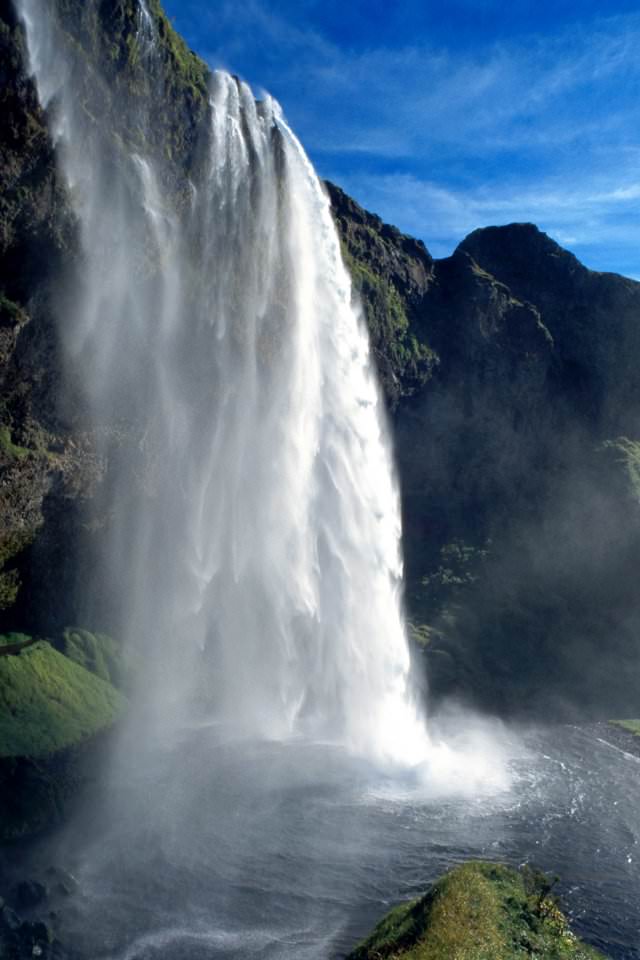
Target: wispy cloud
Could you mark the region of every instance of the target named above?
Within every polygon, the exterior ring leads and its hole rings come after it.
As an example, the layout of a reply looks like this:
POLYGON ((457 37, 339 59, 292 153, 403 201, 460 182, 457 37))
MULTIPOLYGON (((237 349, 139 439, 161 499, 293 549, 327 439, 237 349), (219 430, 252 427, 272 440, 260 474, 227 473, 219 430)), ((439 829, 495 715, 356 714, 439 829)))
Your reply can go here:
POLYGON ((610 182, 576 182, 569 188, 564 180, 550 179, 532 185, 526 181, 498 184, 481 184, 465 189, 443 185, 408 174, 374 175, 366 173, 347 177, 345 187, 385 220, 400 224, 405 231, 422 237, 436 257, 449 255, 462 238, 477 227, 514 222, 534 222, 559 242, 577 252, 589 262, 599 248, 608 247, 610 263, 601 263, 600 268, 614 269, 626 249, 633 251, 628 264, 632 265, 638 238, 638 200, 640 196, 640 179, 619 184, 612 177, 610 182))
POLYGON ((470 51, 452 51, 424 42, 392 48, 382 45, 362 50, 341 48, 314 31, 275 12, 274 6, 256 0, 241 5, 224 3, 215 12, 216 30, 211 34, 223 40, 219 49, 210 49, 207 53, 214 66, 235 59, 255 65, 263 84, 273 83, 297 127, 302 119, 304 140, 315 152, 370 153, 392 157, 423 156, 441 148, 462 145, 481 151, 568 144, 609 134, 625 138, 630 135, 630 118, 640 120, 640 15, 605 18, 581 31, 573 28, 556 36, 528 36, 470 51))
POLYGON ((637 230, 640 189, 640 13, 594 17, 550 30, 547 17, 545 32, 503 34, 498 42, 488 32, 480 42, 460 44, 424 30, 392 40, 371 33, 366 44, 333 39, 318 26, 318 0, 246 1, 225 0, 203 10, 202 0, 181 0, 180 26, 190 25, 190 41, 212 64, 234 70, 275 94, 322 174, 337 180, 359 200, 405 230, 424 238, 437 254, 447 254, 464 235, 481 224, 532 219, 559 240, 586 256, 594 265, 640 273, 640 256, 637 230))

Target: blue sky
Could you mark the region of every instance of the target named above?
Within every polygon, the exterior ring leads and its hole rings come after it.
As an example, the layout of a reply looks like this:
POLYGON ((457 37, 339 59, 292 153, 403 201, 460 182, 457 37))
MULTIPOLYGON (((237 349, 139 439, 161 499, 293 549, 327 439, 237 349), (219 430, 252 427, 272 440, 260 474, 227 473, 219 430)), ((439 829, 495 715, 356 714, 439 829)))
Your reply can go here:
POLYGON ((422 0, 180 0, 165 0, 166 10, 191 47, 212 65, 240 74, 258 92, 268 89, 278 100, 321 175, 338 183, 364 206, 423 241, 435 256, 447 256, 475 226, 532 220, 594 269, 617 271, 640 279, 640 3, 621 0, 526 0, 422 0))

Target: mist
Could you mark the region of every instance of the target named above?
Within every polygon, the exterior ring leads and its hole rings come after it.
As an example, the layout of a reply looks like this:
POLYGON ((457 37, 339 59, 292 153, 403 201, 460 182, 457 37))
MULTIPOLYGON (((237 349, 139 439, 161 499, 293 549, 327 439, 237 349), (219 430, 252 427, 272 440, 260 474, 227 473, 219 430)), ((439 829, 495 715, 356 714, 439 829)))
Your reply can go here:
MULTIPOLYGON (((610 384, 619 356, 607 357, 605 383, 584 381, 593 357, 547 320, 534 290, 515 290, 486 271, 475 245, 437 263, 421 245, 362 211, 344 228, 333 188, 323 186, 278 103, 225 72, 212 73, 175 35, 155 0, 125 6, 89 0, 76 12, 63 1, 15 0, 71 226, 50 289, 61 368, 51 421, 68 439, 43 455, 56 465, 78 437, 92 482, 51 526, 65 554, 58 568, 45 539, 29 546, 27 591, 18 615, 34 622, 54 653, 69 656, 69 622, 83 625, 73 670, 103 671, 102 683, 115 679, 98 657, 107 648, 121 667, 123 715, 104 735, 89 780, 68 819, 32 844, 23 859, 35 876, 48 863, 74 877, 73 888, 47 894, 65 941, 97 960, 344 958, 390 906, 419 896, 444 872, 471 859, 564 871, 577 931, 608 950, 611 937, 600 925, 598 884, 587 882, 594 856, 611 885, 610 920, 625 950, 634 935, 633 899, 640 888, 636 862, 638 763, 588 723, 634 704, 637 607, 629 572, 640 558, 635 512, 619 462, 629 469, 632 417, 615 419, 629 398, 610 384)), ((636 349, 631 334, 618 350, 636 349)))

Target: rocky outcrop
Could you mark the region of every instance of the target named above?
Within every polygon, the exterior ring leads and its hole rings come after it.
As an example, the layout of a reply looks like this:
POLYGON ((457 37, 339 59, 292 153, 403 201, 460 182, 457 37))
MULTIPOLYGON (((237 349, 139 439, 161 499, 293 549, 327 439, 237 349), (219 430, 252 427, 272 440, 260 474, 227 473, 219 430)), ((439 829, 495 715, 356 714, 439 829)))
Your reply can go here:
POLYGON ((15 883, 8 879, 0 864, 0 933, 0 954, 4 960, 31 960, 36 957, 45 960, 77 960, 77 954, 66 949, 57 937, 58 913, 49 909, 77 887, 77 881, 69 874, 57 868, 49 868, 42 880, 21 880, 15 883))
POLYGON ((446 260, 433 261, 423 249, 421 283, 406 282, 414 274, 416 246, 329 186, 337 222, 371 328, 377 329, 378 303, 360 277, 377 270, 398 296, 419 350, 430 350, 429 372, 419 383, 394 360, 394 330, 388 326, 376 345, 393 422, 403 506, 408 606, 417 645, 428 658, 433 700, 452 694, 497 711, 561 716, 634 714, 640 680, 640 615, 632 575, 640 559, 640 488, 637 480, 639 413, 640 284, 619 276, 590 271, 533 225, 517 224, 474 231, 446 260))
POLYGON ((365 211, 338 187, 327 181, 326 185, 341 238, 344 258, 366 306, 366 320, 379 373, 390 407, 396 407, 401 398, 410 396, 428 381, 438 361, 438 357, 423 334, 421 324, 421 303, 434 278, 434 262, 423 243, 401 234, 397 228, 385 224, 376 216, 365 211))
POLYGON ((42 504, 58 472, 47 458, 47 448, 59 431, 52 395, 57 392, 61 368, 52 316, 52 277, 59 277, 66 251, 73 243, 73 221, 56 173, 54 153, 37 96, 25 69, 26 57, 23 34, 8 0, 2 0, 0 7, 0 177, 0 363, 0 609, 12 606, 18 594, 20 575, 14 560, 34 538, 43 521, 42 504))

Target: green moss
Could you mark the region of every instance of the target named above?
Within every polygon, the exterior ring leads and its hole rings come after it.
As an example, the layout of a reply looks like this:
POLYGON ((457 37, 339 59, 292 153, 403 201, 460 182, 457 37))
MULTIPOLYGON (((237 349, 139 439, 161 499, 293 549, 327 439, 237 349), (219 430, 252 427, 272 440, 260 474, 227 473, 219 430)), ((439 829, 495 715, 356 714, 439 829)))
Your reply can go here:
POLYGON ((0 636, 0 656, 2 653, 2 647, 11 647, 20 644, 25 644, 31 642, 31 637, 22 633, 11 632, 0 636))
POLYGON ((113 149, 116 162, 121 149, 168 161, 159 168, 167 200, 175 202, 196 158, 204 118, 208 109, 210 68, 187 47, 172 27, 158 0, 148 0, 148 10, 153 21, 155 38, 152 51, 142 42, 139 31, 139 5, 133 0, 114 0, 110 4, 84 3, 79 0, 55 0, 61 28, 61 41, 66 44, 78 73, 78 100, 88 119, 102 129, 105 150, 113 149), (123 114, 121 106, 124 99, 130 106, 123 114))
POLYGON ((194 52, 190 50, 184 40, 173 28, 165 13, 159 0, 150 0, 149 8, 151 13, 157 18, 160 36, 173 62, 175 69, 181 80, 197 98, 206 98, 208 89, 209 68, 194 52))
POLYGON ((420 648, 424 648, 428 647, 436 636, 438 636, 438 631, 432 626, 428 624, 419 622, 407 621, 409 639, 420 648))
POLYGON ((485 562, 489 554, 490 540, 483 549, 460 540, 455 540, 442 546, 440 550, 440 563, 436 570, 423 578, 422 583, 425 587, 453 589, 470 585, 478 581, 482 566, 485 562))
POLYGON ((16 303, 6 297, 4 293, 0 291, 0 318, 4 317, 8 318, 11 323, 25 323, 27 318, 23 309, 16 303))
POLYGON ((640 720, 614 720, 610 722, 615 725, 620 727, 640 737, 640 720))
POLYGON ((25 448, 14 444, 12 440, 10 427, 3 424, 0 428, 0 450, 10 457, 16 459, 22 459, 29 455, 29 451, 25 448))
POLYGON ((370 936, 357 947, 347 960, 469 960, 513 960, 535 957, 539 960, 595 960, 603 955, 576 939, 554 899, 549 896, 552 885, 545 876, 529 870, 517 871, 502 865, 471 862, 456 868, 439 880, 423 898, 396 907, 385 916, 370 936))
POLYGON ((41 757, 82 742, 114 723, 124 709, 125 699, 115 688, 56 651, 46 642, 39 642, 17 655, 0 657, 0 757, 22 756, 41 757))
POLYGON ((32 541, 35 534, 35 528, 15 532, 0 538, 0 610, 10 609, 16 599, 21 585, 19 573, 16 569, 4 569, 7 562, 21 552, 32 541))
POLYGON ((437 363, 437 356, 428 344, 418 339, 412 331, 404 301, 393 282, 384 278, 373 271, 368 264, 366 251, 350 248, 343 242, 342 247, 343 257, 351 275, 354 286, 361 296, 374 351, 378 357, 381 373, 388 393, 392 396, 394 392, 393 379, 396 388, 402 380, 405 384, 405 391, 408 395, 419 385, 430 378, 433 366, 437 363), (392 373, 392 381, 384 369, 388 364, 392 373))
POLYGON ((122 652, 119 644, 112 638, 105 634, 99 633, 93 633, 86 630, 75 628, 67 628, 64 632, 62 642, 59 648, 64 655, 102 680, 120 688, 124 685, 126 672, 122 652))
POLYGON ((0 571, 0 610, 5 610, 10 608, 16 601, 20 587, 20 578, 17 570, 13 569, 6 571, 0 571))

